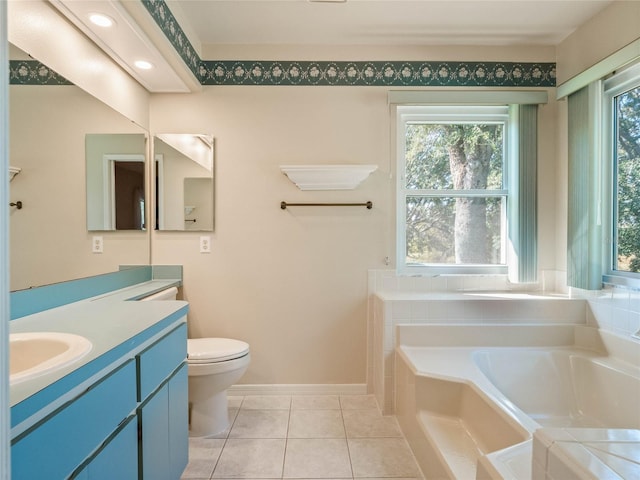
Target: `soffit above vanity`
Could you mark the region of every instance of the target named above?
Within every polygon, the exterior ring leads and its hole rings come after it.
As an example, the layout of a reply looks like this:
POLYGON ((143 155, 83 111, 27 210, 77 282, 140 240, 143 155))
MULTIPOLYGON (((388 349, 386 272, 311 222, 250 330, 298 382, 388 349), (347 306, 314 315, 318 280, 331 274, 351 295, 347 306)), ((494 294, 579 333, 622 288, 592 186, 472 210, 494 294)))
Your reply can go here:
POLYGON ((63 15, 97 45, 117 64, 148 91, 152 93, 185 93, 198 90, 201 86, 194 75, 179 57, 174 48, 151 17, 141 2, 123 2, 119 0, 88 0, 84 1, 62 0, 49 0, 63 15), (111 21, 111 26, 98 26, 89 19, 96 14, 101 14, 111 21), (150 68, 142 68, 136 64, 140 61, 148 62, 150 68))

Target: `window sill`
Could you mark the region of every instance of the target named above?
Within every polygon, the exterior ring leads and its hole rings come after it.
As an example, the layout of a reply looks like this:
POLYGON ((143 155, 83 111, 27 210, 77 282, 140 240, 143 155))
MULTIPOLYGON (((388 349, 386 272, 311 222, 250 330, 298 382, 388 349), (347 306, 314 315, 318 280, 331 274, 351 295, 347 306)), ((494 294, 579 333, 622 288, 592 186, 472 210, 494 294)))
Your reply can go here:
POLYGON ((637 276, 632 274, 633 275, 603 275, 602 281, 604 285, 620 287, 625 287, 631 290, 640 291, 640 275, 637 276))
POLYGON ((397 269, 398 275, 409 276, 422 276, 429 277, 445 275, 450 276, 458 275, 462 276, 479 275, 507 275, 507 267, 503 265, 465 266, 438 266, 416 265, 405 265, 397 269))

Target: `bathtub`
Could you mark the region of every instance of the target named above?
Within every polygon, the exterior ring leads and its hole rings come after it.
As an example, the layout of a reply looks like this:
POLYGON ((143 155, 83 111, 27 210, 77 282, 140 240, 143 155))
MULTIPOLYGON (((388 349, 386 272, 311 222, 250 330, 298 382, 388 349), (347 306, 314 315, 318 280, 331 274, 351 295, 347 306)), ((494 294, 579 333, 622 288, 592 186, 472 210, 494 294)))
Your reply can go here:
POLYGON ((640 428, 640 379, 637 369, 602 355, 578 349, 498 348, 481 349, 471 352, 472 361, 500 393, 500 400, 507 408, 518 409, 543 427, 640 428))
POLYGON ((599 429, 622 429, 638 432, 630 437, 640 439, 640 343, 616 337, 589 327, 573 325, 545 326, 528 325, 491 327, 487 326, 399 325, 397 332, 396 361, 396 416, 427 479, 535 479, 533 437, 540 432, 562 429, 563 433, 599 429))

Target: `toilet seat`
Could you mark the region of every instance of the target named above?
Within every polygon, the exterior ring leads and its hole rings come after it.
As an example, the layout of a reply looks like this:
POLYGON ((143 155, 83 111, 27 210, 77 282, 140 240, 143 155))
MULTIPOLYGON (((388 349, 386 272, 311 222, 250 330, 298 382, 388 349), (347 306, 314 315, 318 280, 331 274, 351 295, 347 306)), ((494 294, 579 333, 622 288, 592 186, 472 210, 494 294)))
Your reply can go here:
POLYGON ((215 363, 227 361, 243 357, 249 353, 249 345, 245 342, 233 339, 221 338, 201 338, 197 339, 187 339, 187 360, 189 364, 194 364, 215 363))

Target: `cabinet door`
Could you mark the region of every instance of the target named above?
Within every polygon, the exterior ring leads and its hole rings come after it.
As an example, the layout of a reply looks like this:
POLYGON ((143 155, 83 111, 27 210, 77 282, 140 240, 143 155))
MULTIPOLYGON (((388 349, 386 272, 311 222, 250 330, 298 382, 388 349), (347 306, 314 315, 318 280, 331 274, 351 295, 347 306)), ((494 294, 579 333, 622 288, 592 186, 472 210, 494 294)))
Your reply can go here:
POLYGON ((91 387, 77 398, 60 408, 33 429, 14 440, 11 449, 12 480, 26 480, 68 478, 105 441, 136 408, 136 373, 135 362, 129 361, 91 387))
POLYGON ((180 478, 188 462, 188 383, 187 364, 183 364, 181 368, 177 371, 168 384, 169 388, 169 453, 171 464, 171 478, 176 480, 180 478))
POLYGON ((147 402, 140 408, 139 418, 141 433, 141 478, 151 480, 170 480, 169 461, 168 455, 169 449, 169 441, 168 432, 169 428, 168 411, 168 384, 165 384, 151 396, 147 402))
POLYGON ((79 474, 71 477, 77 480, 137 480, 139 472, 138 465, 138 426, 136 417, 132 415, 117 433, 97 454, 83 469, 79 474))
POLYGON ((184 363, 168 381, 149 398, 142 406, 139 411, 139 416, 141 436, 141 478, 147 480, 179 480, 188 460, 188 400, 187 367, 184 363))

